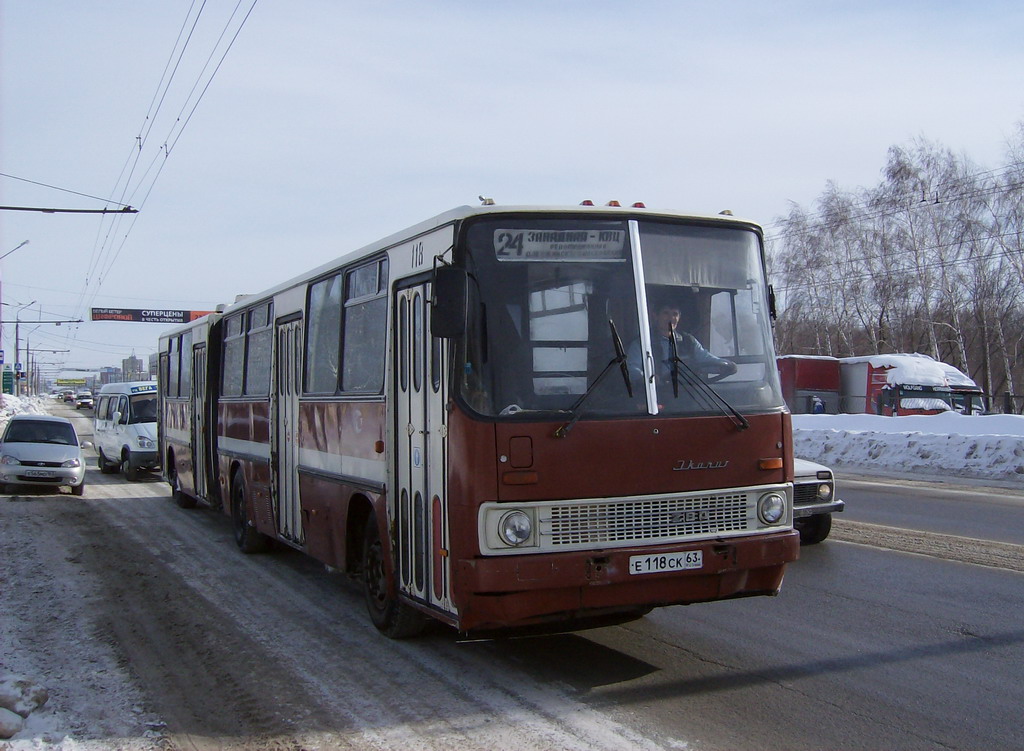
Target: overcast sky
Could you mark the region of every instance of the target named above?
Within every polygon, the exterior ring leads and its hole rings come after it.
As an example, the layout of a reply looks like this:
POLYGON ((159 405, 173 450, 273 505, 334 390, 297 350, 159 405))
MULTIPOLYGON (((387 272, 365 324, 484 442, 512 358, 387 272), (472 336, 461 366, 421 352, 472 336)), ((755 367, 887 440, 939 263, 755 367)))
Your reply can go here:
POLYGON ((69 368, 116 365, 133 352, 144 358, 155 351, 161 325, 88 322, 58 326, 37 321, 86 319, 92 307, 206 309, 273 285, 374 240, 485 194, 503 204, 577 204, 581 199, 643 201, 651 207, 715 214, 725 208, 769 226, 795 202, 811 209, 829 180, 848 189, 877 184, 888 148, 923 136, 992 169, 1006 164, 1006 143, 1024 116, 1024 4, 1018 2, 874 2, 518 0, 507 2, 288 0, 209 0, 193 31, 199 0, 0 0, 0 173, 0 205, 100 209, 108 198, 140 208, 138 215, 116 217, 0 211, 0 255, 29 240, 1 263, 5 351, 13 362, 15 317, 21 317, 20 340, 38 351, 36 359, 69 368))

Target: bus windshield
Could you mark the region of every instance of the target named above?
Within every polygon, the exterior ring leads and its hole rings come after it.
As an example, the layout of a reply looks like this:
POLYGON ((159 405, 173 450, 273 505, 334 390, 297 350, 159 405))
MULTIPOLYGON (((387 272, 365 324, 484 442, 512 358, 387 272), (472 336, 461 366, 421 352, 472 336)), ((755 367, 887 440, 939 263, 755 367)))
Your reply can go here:
POLYGON ((722 401, 744 412, 776 410, 783 406, 774 357, 759 240, 755 232, 737 227, 655 219, 633 220, 597 217, 511 215, 479 219, 465 228, 461 249, 471 279, 469 326, 456 351, 457 388, 466 404, 482 415, 511 417, 526 412, 568 413, 578 409, 583 419, 667 413, 685 415, 722 414, 722 401))

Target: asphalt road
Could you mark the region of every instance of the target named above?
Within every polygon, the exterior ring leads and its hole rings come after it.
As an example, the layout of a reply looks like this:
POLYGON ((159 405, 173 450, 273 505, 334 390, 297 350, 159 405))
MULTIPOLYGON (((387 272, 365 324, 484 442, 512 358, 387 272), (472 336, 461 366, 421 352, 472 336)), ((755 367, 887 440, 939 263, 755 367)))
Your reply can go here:
POLYGON ((830 540, 802 551, 802 559, 790 568, 782 594, 773 600, 751 600, 655 611, 643 621, 591 637, 623 654, 631 655, 657 668, 645 676, 595 692, 606 706, 635 705, 666 724, 673 723, 678 736, 699 739, 699 747, 722 749, 1006 749, 1021 748, 1020 707, 1024 705, 1024 626, 1020 617, 1024 600, 1024 574, 830 540))
POLYGON ((841 475, 837 479, 839 496, 847 503, 847 509, 834 519, 853 521, 1024 545, 1024 488, 989 487, 982 483, 967 485, 916 481, 904 479, 841 475))

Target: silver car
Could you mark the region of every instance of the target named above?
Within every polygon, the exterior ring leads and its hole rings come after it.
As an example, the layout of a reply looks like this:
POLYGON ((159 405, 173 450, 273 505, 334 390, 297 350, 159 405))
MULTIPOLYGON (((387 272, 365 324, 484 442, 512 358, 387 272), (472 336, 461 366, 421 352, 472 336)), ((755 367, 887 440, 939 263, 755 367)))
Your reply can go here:
POLYGON ((17 485, 44 487, 68 486, 75 495, 83 495, 85 480, 85 465, 82 454, 82 446, 72 423, 67 418, 43 415, 20 414, 11 417, 0 441, 0 492, 8 492, 10 486, 17 485))

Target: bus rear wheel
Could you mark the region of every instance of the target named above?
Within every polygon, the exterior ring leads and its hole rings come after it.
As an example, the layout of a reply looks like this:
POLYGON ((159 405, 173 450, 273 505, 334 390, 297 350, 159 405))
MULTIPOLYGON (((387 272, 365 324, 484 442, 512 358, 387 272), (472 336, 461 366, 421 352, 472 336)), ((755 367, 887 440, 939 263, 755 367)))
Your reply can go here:
POLYGON ((240 550, 246 554, 266 552, 269 548, 269 539, 257 530, 255 524, 251 518, 250 504, 244 480, 239 472, 232 484, 232 515, 235 541, 240 550))
POLYGON ((181 487, 181 483, 172 457, 168 464, 169 483, 171 487, 172 498, 179 507, 185 509, 195 508, 197 502, 194 497, 184 492, 181 487))
POLYGON ((388 575, 388 569, 383 546, 375 517, 371 514, 367 521, 364 537, 362 568, 364 591, 369 616, 375 627, 386 636, 393 639, 411 638, 420 634, 426 625, 426 618, 418 611, 401 601, 397 594, 397 590, 393 578, 388 575))

